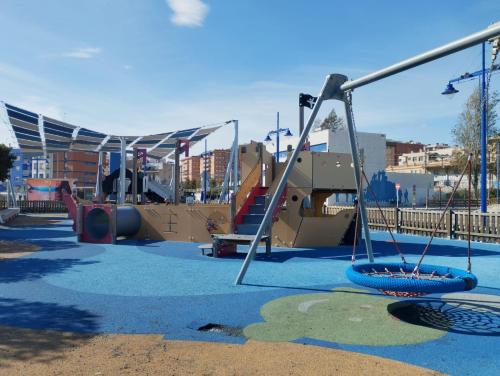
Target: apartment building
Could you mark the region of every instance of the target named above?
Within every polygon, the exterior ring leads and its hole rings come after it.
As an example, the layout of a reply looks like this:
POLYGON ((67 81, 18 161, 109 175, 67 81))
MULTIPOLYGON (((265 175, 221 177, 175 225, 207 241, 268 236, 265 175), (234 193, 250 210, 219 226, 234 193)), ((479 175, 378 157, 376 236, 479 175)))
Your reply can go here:
POLYGON ((411 141, 404 142, 387 139, 385 152, 386 158, 386 167, 398 165, 399 157, 405 154, 413 152, 419 152, 425 149, 425 145, 417 142, 411 141))
MULTIPOLYGON (((425 146, 423 150, 416 152, 404 153, 400 155, 396 166, 388 166, 385 171, 390 172, 409 173, 418 174, 430 174, 434 176, 434 187, 453 187, 458 180, 460 174, 453 162, 454 154, 462 151, 460 148, 438 143, 425 146)), ((465 176, 461 183, 461 187, 466 187, 467 181, 465 176)))
MULTIPOLYGON (((51 153, 51 178, 56 179, 62 179, 75 180, 77 187, 94 187, 96 183, 98 159, 98 153, 93 152, 75 151, 69 151, 65 152, 59 152, 51 153)), ((107 154, 104 153, 103 165, 105 170, 108 162, 107 154)))
POLYGON ((211 151, 208 156, 201 157, 200 162, 200 173, 205 170, 205 165, 208 172, 209 180, 215 180, 220 185, 224 180, 225 173, 229 162, 231 150, 229 149, 216 149, 211 151))
POLYGON ((181 173, 181 182, 194 181, 200 181, 200 164, 201 156, 191 156, 185 158, 181 160, 181 165, 180 169, 181 173))

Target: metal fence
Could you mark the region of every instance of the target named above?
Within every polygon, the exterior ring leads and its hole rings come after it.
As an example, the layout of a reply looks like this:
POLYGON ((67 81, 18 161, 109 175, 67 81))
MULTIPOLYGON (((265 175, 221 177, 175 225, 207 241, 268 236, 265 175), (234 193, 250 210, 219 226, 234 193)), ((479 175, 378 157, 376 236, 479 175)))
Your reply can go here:
MULTIPOLYGON (((384 215, 390 229, 398 233, 412 234, 430 236, 440 219, 443 212, 439 210, 382 208, 382 212, 378 208, 367 208, 369 228, 379 230, 387 230, 382 214, 384 215)), ((489 213, 483 214, 475 211, 471 214, 470 223, 471 240, 479 241, 500 243, 500 213, 489 213)), ((452 239, 467 239, 468 233, 468 212, 463 210, 448 210, 444 213, 444 217, 436 232, 436 236, 445 237, 452 239)), ((350 206, 329 206, 325 207, 325 214, 334 214, 350 206)))
MULTIPOLYGON (((50 201, 46 200, 42 201, 38 201, 18 200, 18 205, 20 209, 21 213, 66 213, 67 209, 62 201, 50 201)), ((4 209, 7 208, 7 202, 0 199, 0 209, 4 209)))

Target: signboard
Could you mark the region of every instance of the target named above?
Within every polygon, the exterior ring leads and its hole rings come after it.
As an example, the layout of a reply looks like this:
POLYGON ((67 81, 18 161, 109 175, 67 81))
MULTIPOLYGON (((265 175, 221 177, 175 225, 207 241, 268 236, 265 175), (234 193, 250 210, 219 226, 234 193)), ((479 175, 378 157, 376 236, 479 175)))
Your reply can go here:
POLYGON ((147 149, 137 149, 138 160, 142 160, 142 165, 145 166, 147 162, 147 149))
POLYGON ((69 183, 67 180, 49 179, 27 179, 26 183, 28 188, 27 191, 27 197, 28 201, 48 200, 53 201, 62 201, 62 190, 65 190, 69 193, 71 193, 71 188, 69 183))

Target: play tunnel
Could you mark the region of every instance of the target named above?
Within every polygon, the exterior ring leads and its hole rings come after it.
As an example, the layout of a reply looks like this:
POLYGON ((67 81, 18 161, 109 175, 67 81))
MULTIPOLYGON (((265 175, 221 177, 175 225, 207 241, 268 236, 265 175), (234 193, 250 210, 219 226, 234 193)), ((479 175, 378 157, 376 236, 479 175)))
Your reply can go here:
POLYGON ((85 205, 78 208, 81 212, 79 216, 79 241, 93 243, 114 243, 117 237, 124 236, 132 236, 138 232, 141 224, 141 216, 138 210, 133 206, 124 205, 120 206, 94 204, 96 205, 85 205))

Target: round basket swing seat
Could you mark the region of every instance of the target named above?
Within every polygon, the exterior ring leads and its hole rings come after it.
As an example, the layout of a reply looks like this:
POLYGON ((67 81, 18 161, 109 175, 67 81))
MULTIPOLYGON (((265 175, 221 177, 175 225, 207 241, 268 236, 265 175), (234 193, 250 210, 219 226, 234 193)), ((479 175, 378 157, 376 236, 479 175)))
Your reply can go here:
POLYGON ((347 269, 346 274, 349 280, 356 284, 367 287, 377 289, 388 295, 397 296, 419 296, 436 293, 446 293, 473 290, 477 285, 478 281, 475 275, 464 270, 444 266, 428 265, 424 264, 420 265, 417 273, 413 273, 416 265, 411 263, 368 263, 364 264, 353 265, 347 269))

